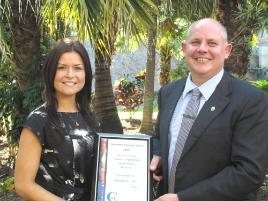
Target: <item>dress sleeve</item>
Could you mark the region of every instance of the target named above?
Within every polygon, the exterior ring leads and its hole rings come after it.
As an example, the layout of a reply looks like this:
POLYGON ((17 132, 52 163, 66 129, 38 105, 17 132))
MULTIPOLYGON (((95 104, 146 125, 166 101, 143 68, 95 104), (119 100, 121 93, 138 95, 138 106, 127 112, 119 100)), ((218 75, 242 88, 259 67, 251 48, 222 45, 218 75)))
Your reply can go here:
POLYGON ((29 114, 24 124, 23 125, 24 128, 28 128, 29 129, 37 136, 43 146, 45 139, 44 141, 45 135, 44 131, 45 129, 45 124, 47 117, 47 115, 45 111, 39 108, 37 108, 29 114))

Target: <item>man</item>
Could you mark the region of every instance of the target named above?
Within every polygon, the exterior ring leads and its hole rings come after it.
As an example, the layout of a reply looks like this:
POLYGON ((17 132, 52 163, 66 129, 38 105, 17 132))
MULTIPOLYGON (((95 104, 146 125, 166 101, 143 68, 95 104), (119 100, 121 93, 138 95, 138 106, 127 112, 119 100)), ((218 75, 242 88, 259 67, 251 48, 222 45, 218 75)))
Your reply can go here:
POLYGON ((158 100, 159 112, 156 127, 156 144, 160 144, 159 156, 154 155, 150 167, 156 181, 163 179, 163 194, 155 201, 256 201, 256 191, 262 183, 268 166, 268 97, 261 90, 244 83, 228 75, 224 70, 224 61, 230 55, 232 47, 227 41, 227 34, 225 28, 217 21, 206 17, 194 23, 188 30, 186 41, 182 43, 182 48, 190 73, 187 77, 160 89, 158 100), (194 97, 194 91, 198 92, 194 101, 194 97), (162 168, 162 175, 157 174, 162 168))

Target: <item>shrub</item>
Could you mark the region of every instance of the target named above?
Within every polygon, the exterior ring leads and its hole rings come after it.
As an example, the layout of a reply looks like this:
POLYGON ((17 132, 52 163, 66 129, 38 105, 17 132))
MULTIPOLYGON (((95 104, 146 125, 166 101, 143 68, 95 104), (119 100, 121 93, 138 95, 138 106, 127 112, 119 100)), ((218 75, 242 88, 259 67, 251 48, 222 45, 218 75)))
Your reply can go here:
POLYGON ((183 77, 187 76, 187 75, 189 71, 186 66, 187 66, 186 63, 185 59, 182 59, 175 69, 172 69, 170 72, 169 77, 170 75, 170 80, 173 81, 175 81, 182 78, 183 77))
POLYGON ((253 84, 253 85, 263 90, 267 93, 268 93, 268 81, 266 80, 259 80, 251 83, 253 84))
POLYGON ((115 97, 116 105, 118 106, 122 106, 125 112, 126 111, 132 113, 132 115, 130 115, 130 119, 132 116, 140 106, 143 102, 143 82, 141 79, 137 78, 134 78, 136 79, 132 81, 127 78, 122 78, 115 86, 114 88, 115 92, 115 97))
POLYGON ((1 183, 0 184, 0 193, 6 193, 11 192, 15 190, 14 181, 14 177, 9 177, 11 178, 7 178, 6 180, 1 183))

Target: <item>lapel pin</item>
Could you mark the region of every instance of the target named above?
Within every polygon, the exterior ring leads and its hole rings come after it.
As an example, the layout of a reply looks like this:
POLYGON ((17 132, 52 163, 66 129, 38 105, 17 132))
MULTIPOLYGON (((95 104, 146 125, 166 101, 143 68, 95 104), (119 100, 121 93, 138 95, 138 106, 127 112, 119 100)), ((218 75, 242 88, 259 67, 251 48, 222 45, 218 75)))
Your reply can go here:
POLYGON ((211 111, 215 111, 215 107, 213 105, 210 109, 211 111))

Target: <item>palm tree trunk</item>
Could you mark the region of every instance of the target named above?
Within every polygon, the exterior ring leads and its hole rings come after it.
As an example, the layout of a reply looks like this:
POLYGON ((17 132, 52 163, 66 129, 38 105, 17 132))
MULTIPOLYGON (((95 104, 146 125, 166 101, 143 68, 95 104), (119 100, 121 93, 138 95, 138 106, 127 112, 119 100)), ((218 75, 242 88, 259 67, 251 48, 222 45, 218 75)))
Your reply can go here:
MULTIPOLYGON (((94 104, 93 102, 94 108, 97 118, 101 125, 101 131, 109 133, 123 133, 123 128, 118 115, 117 108, 115 102, 115 98, 113 92, 110 69, 111 63, 111 55, 113 55, 114 51, 115 34, 112 30, 110 33, 112 35, 109 39, 109 43, 106 39, 106 49, 95 48, 95 89, 94 104)), ((100 37, 106 38, 101 33, 99 33, 100 37)), ((111 29, 114 30, 116 29, 111 29)))
POLYGON ((248 40, 249 42, 252 35, 251 29, 252 31, 253 27, 248 24, 246 24, 242 21, 236 21, 234 13, 238 11, 238 5, 245 5, 245 0, 220 0, 218 5, 217 18, 227 29, 228 35, 230 39, 229 40, 233 45, 233 49, 230 57, 225 63, 225 69, 234 73, 241 75, 246 75, 249 62, 249 56, 252 48, 248 45, 248 40))
POLYGON ((172 57, 171 50, 166 43, 165 45, 161 46, 160 49, 160 85, 163 86, 169 83, 170 81, 169 75, 171 67, 171 59, 172 57))
POLYGON ((40 38, 41 36, 40 31, 40 27, 38 23, 38 18, 29 4, 35 5, 35 0, 28 1, 30 0, 20 0, 21 2, 19 4, 19 0, 15 0, 10 2, 12 11, 11 26, 12 44, 12 48, 15 66, 14 67, 20 92, 24 92, 25 84, 30 81, 29 75, 33 76, 41 72, 32 72, 32 70, 40 71, 40 68, 36 69, 37 68, 31 68, 40 57, 40 38))
POLYGON ((11 49, 13 53, 13 66, 15 73, 18 86, 18 90, 16 96, 15 106, 16 110, 12 130, 8 134, 12 141, 16 143, 18 140, 21 129, 22 123, 25 120, 26 116, 29 112, 30 108, 26 108, 22 103, 24 102, 24 94, 26 86, 32 86, 35 80, 36 79, 40 78, 41 70, 41 66, 39 62, 41 54, 40 53, 40 36, 41 38, 40 26, 38 23, 38 16, 36 16, 37 10, 34 11, 31 5, 35 5, 36 2, 33 0, 14 0, 10 2, 12 15, 10 20, 11 24, 10 26, 11 30, 11 49))
MULTIPOLYGON (((156 29, 152 28, 150 28, 148 32, 148 43, 147 56, 146 73, 145 78, 144 99, 143 116, 140 129, 140 132, 149 134, 153 132, 153 124, 152 119, 153 111, 154 91, 154 85, 155 65, 155 58, 156 38, 156 29)), ((156 16, 155 19, 156 21, 156 16)))

